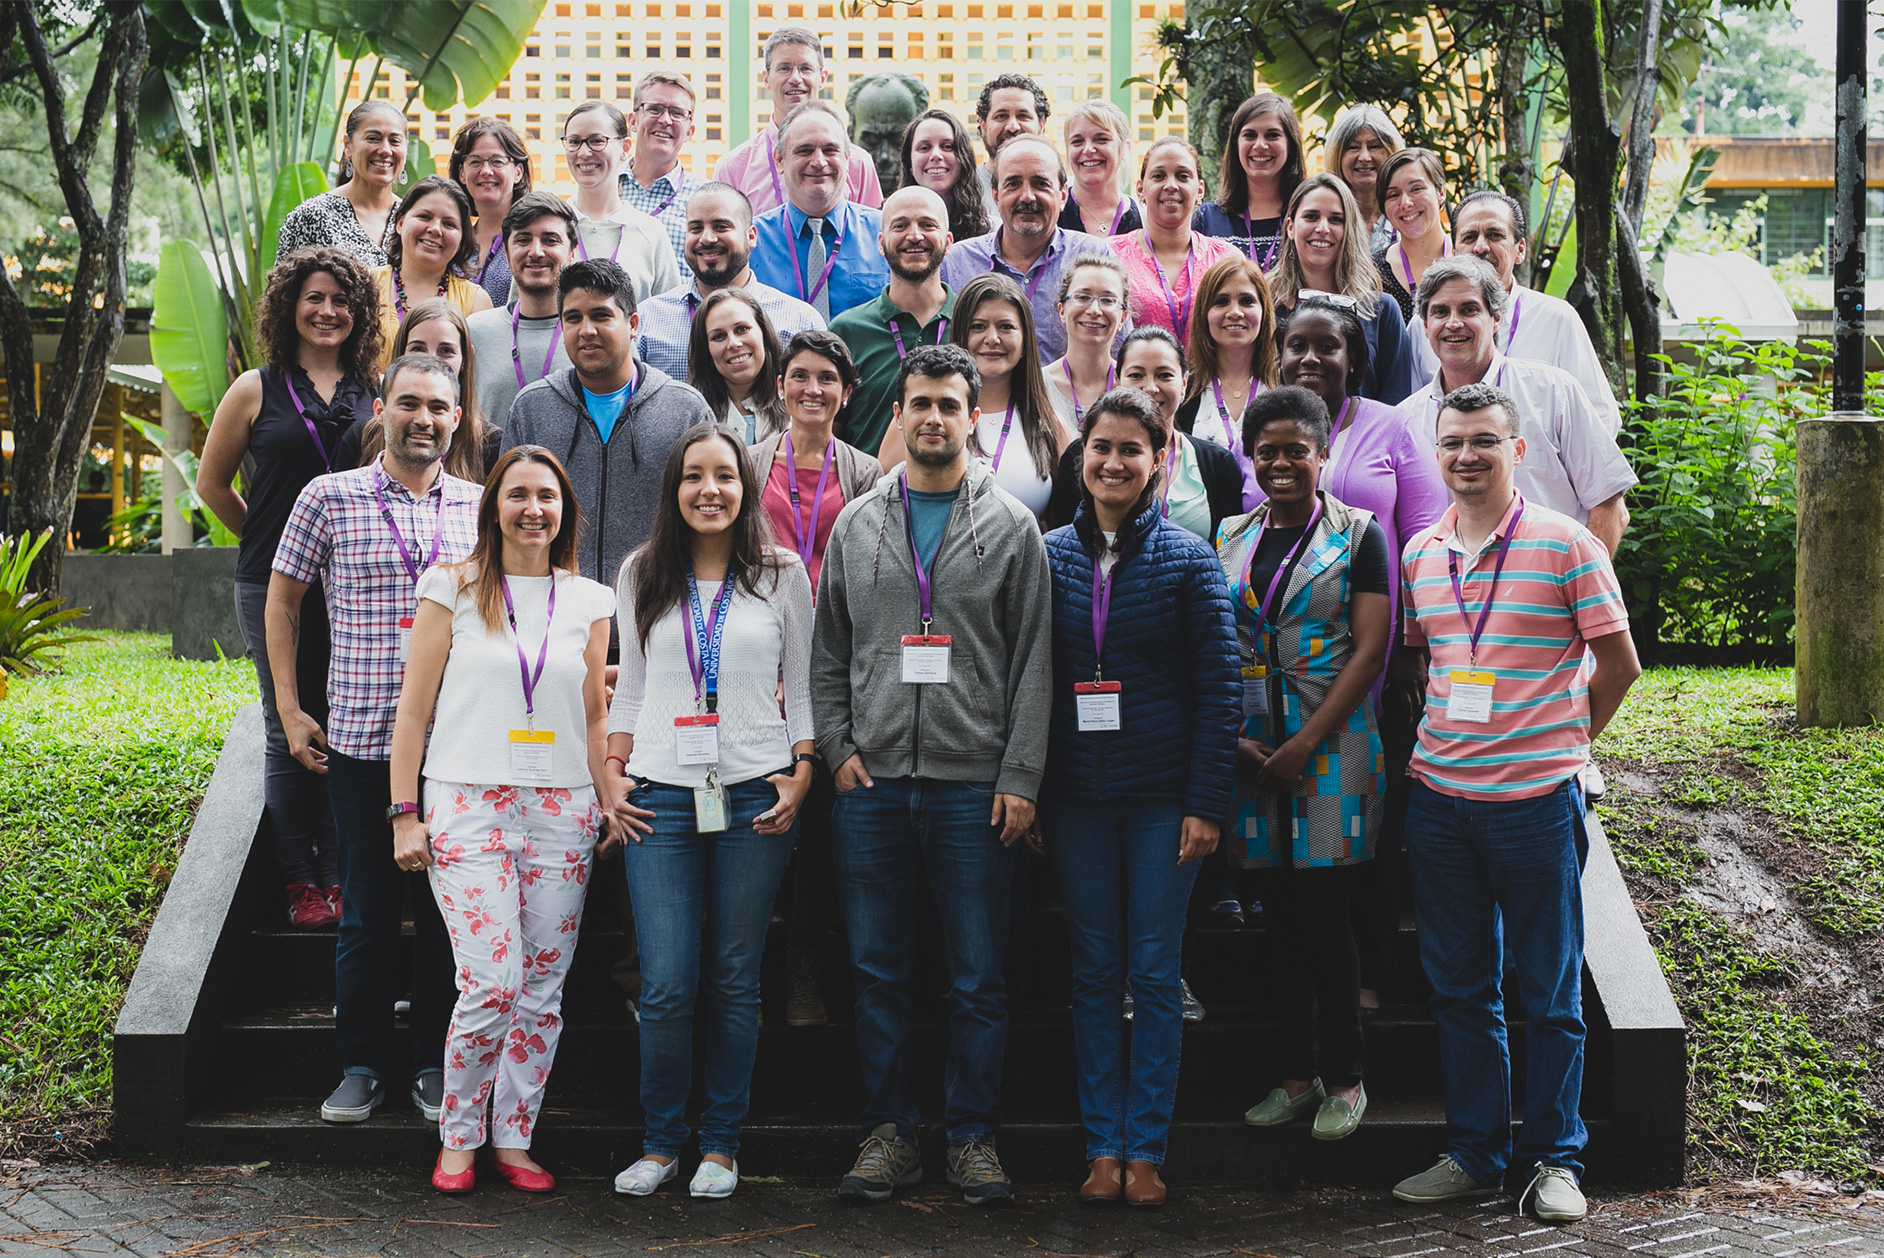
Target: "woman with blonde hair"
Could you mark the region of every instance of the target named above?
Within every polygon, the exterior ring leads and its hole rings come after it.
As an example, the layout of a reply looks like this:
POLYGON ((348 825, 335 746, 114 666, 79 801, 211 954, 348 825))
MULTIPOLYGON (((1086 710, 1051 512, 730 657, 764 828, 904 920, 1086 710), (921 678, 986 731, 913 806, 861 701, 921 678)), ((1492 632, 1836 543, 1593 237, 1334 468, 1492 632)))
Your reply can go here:
POLYGON ((1374 249, 1373 259, 1384 290, 1396 300, 1404 321, 1411 322, 1418 283, 1429 264, 1451 254, 1450 231, 1445 219, 1447 183, 1442 162, 1430 149, 1404 148, 1390 157, 1377 176, 1376 189, 1381 217, 1397 235, 1397 242, 1374 249))
POLYGON ((1193 147, 1179 137, 1167 136, 1152 143, 1142 160, 1138 190, 1145 207, 1145 227, 1109 242, 1128 272, 1130 313, 1135 326, 1163 326, 1182 344, 1187 338, 1198 273, 1235 252, 1228 244, 1194 228, 1193 217, 1202 192, 1199 160, 1193 147))
POLYGON ((1187 353, 1189 396, 1175 416, 1176 429, 1228 450, 1237 460, 1243 479, 1244 510, 1250 510, 1261 497, 1249 459, 1242 450, 1241 418, 1249 402, 1262 391, 1277 384, 1274 304, 1268 283, 1256 264, 1239 254, 1213 264, 1198 282, 1196 313, 1191 322, 1187 353))
POLYGON ((1143 225, 1140 207, 1128 192, 1126 183, 1131 153, 1129 122, 1121 108, 1104 99, 1090 99, 1074 105, 1063 120, 1063 141, 1071 179, 1067 201, 1057 222, 1060 227, 1108 239, 1140 229, 1143 225))
POLYGON ((1301 123, 1288 101, 1274 92, 1262 92, 1247 99, 1237 108, 1225 132, 1225 145, 1219 166, 1218 197, 1198 209, 1195 226, 1207 235, 1226 239, 1235 248, 1268 271, 1279 252, 1282 217, 1295 188, 1305 174, 1301 123))
MULTIPOLYGON (((393 336, 388 362, 410 352, 437 356, 457 373, 461 418, 444 461, 447 473, 480 485, 485 479, 485 469, 494 464, 500 451, 502 432, 486 423, 475 392, 476 358, 464 314, 446 298, 430 298, 414 306, 393 336)), ((378 457, 384 446, 383 423, 378 417, 368 417, 355 424, 342 438, 336 454, 336 468, 362 466, 378 457)))
POLYGON ((1378 180, 1385 161, 1405 147, 1401 132, 1384 112, 1373 105, 1358 104, 1347 107, 1328 130, 1324 150, 1325 170, 1340 177, 1348 185, 1367 224, 1370 253, 1382 250, 1392 242, 1393 230, 1379 211, 1378 180))
MULTIPOLYGON (((392 238, 386 249, 387 264, 373 271, 381 306, 380 318, 384 342, 391 346, 411 306, 432 297, 448 301, 464 315, 492 308, 491 296, 463 275, 476 247, 472 226, 472 201, 460 185, 447 177, 434 175, 418 180, 401 200, 394 214, 392 238)), ((390 356, 377 365, 382 370, 391 360, 390 356)))
POLYGON ((1305 178, 1292 197, 1286 218, 1282 251, 1269 277, 1279 311, 1291 310, 1303 294, 1328 294, 1337 304, 1350 303, 1366 329, 1369 362, 1356 392, 1361 396, 1396 406, 1421 382, 1411 337, 1393 299, 1381 291, 1381 276, 1367 250, 1367 239, 1359 228, 1359 210, 1345 183, 1335 175, 1323 173, 1305 178))

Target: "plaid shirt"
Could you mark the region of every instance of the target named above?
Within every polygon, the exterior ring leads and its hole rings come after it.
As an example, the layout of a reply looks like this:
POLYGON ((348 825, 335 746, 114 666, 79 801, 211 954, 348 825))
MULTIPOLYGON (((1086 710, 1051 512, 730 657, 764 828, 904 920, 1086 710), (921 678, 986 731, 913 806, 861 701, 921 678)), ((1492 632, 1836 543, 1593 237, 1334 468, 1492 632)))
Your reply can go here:
POLYGON ((383 473, 376 462, 366 467, 315 478, 299 493, 273 561, 273 570, 301 583, 323 582, 329 609, 332 649, 328 681, 329 721, 326 732, 329 745, 347 757, 366 760, 389 759, 395 709, 404 678, 404 638, 398 621, 416 615, 416 589, 376 503, 375 484, 382 486, 387 508, 408 550, 422 565, 430 554, 435 527, 441 530, 436 563, 456 563, 468 557, 476 542, 481 487, 441 472, 427 493, 416 499, 403 485, 383 473))
POLYGON ((645 191, 636 182, 631 171, 625 170, 618 175, 620 195, 628 205, 655 218, 666 232, 672 244, 681 276, 685 278, 690 274, 684 252, 686 233, 687 186, 689 181, 685 168, 677 163, 674 168, 657 179, 645 191))
MULTIPOLYGON (((682 272, 690 277, 682 286, 640 304, 640 321, 635 356, 680 381, 688 380, 688 354, 691 322, 703 299, 690 272, 682 272)), ((756 298, 772 323, 782 346, 800 330, 825 330, 825 322, 813 307, 755 279, 740 287, 756 298)))

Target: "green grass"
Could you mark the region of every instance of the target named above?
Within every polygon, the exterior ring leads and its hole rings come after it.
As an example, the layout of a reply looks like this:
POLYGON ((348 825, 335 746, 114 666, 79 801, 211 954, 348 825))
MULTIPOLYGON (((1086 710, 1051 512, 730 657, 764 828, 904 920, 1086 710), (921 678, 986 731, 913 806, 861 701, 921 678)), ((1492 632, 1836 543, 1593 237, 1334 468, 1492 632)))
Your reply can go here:
POLYGON ((0 703, 0 991, 0 1151, 80 1150, 104 1133, 110 1100, 110 1032, 144 939, 236 709, 256 698, 253 666, 246 660, 195 662, 172 660, 168 635, 103 633, 98 641, 71 647, 63 674, 10 679, 10 695, 0 703))
POLYGON ((1598 807, 1690 1030, 1690 1142, 1699 1174, 1772 1173, 1793 1168, 1841 1178, 1875 1178, 1876 1157, 1866 1152, 1867 1126, 1877 1120, 1874 1042, 1877 1013, 1846 1015, 1842 993, 1827 990, 1775 936, 1718 915, 1684 891, 1707 878, 1708 857, 1698 841, 1703 813, 1733 813, 1768 845, 1766 866, 1810 922, 1812 948, 1865 974, 1884 912, 1884 730, 1799 730, 1792 721, 1792 671, 1669 669, 1646 673, 1597 749, 1611 769, 1611 790, 1598 807), (1616 759, 1630 760, 1659 779, 1659 791, 1639 793, 1617 783, 1616 759))

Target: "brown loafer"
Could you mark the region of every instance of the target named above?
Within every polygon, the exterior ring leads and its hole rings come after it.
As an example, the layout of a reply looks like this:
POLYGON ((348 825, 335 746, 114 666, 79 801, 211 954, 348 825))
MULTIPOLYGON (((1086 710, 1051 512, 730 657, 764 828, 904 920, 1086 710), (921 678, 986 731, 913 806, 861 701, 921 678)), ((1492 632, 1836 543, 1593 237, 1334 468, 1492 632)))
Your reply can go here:
POLYGON ((1143 1161, 1127 1162, 1125 1173, 1124 1200, 1128 1206, 1141 1207, 1162 1207, 1167 1201, 1167 1189, 1160 1176, 1158 1165, 1143 1161))
POLYGON ((1120 1199, 1123 1188, 1122 1164, 1117 1158, 1102 1157, 1091 1161, 1089 1176, 1079 1190, 1080 1199, 1087 1203, 1100 1204, 1116 1202, 1120 1199))

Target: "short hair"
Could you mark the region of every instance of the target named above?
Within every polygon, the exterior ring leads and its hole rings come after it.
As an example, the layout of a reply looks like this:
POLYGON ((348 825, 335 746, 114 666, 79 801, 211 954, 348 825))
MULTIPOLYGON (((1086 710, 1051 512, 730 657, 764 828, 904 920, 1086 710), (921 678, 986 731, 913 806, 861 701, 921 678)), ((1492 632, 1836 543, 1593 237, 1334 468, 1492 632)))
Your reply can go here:
POLYGON ((1242 417, 1241 440, 1244 457, 1252 457, 1257 437, 1265 426, 1277 422, 1295 422, 1315 436, 1317 450, 1328 450, 1331 434, 1331 421, 1322 398, 1308 389, 1297 386, 1279 386, 1261 392, 1250 400, 1242 417))
POLYGON ((1452 210, 1453 234, 1456 240, 1458 219, 1466 207, 1477 202, 1494 201, 1502 204, 1510 214, 1515 236, 1521 241, 1527 238, 1526 214, 1522 205, 1516 198, 1497 190, 1488 188, 1474 191, 1465 196, 1452 210))
POLYGON ((782 349, 778 362, 778 371, 781 376, 794 358, 803 353, 811 353, 826 358, 837 368, 843 388, 849 390, 857 384, 859 375, 855 360, 846 342, 840 337, 825 329, 804 329, 793 334, 782 349))
POLYGON ((381 399, 386 402, 391 398, 397 377, 408 370, 444 377, 450 384, 454 405, 459 405, 459 381, 457 372, 441 358, 425 353, 408 353, 394 358, 385 371, 381 386, 381 399))
POLYGON ((1059 185, 1065 187, 1069 182, 1069 172, 1064 158, 1056 147, 1042 135, 1022 134, 1001 145, 990 158, 991 184, 998 183, 1000 175, 999 168, 1003 157, 1018 145, 1027 144, 1038 144, 1053 157, 1057 169, 1059 185))
POLYGON ((636 78, 632 101, 634 108, 638 109, 642 102, 645 89, 658 85, 674 86, 688 95, 690 105, 697 101, 697 95, 693 86, 687 76, 676 72, 659 69, 643 70, 636 78))
POLYGON ((632 281, 624 269, 615 261, 605 258, 578 260, 564 268, 558 280, 559 308, 560 300, 576 289, 604 294, 614 299, 625 316, 633 316, 637 310, 637 300, 632 281))
POLYGON ((1512 436, 1518 436, 1520 427, 1519 411, 1515 397, 1509 392, 1495 385, 1480 382, 1459 387, 1446 394, 1441 404, 1441 412, 1449 409, 1465 414, 1472 414, 1496 407, 1502 409, 1507 419, 1508 432, 1512 436))
POLYGON ((1065 145, 1067 133, 1076 122, 1086 120, 1096 123, 1112 133, 1119 147, 1120 156, 1119 169, 1120 193, 1127 191, 1132 143, 1129 119, 1118 106, 1102 98, 1092 98, 1075 103, 1063 116, 1061 144, 1065 145))
POLYGON ((856 115, 857 98, 865 88, 887 82, 897 83, 911 91, 918 115, 929 107, 930 97, 926 84, 916 76, 902 71, 885 71, 854 77, 847 91, 845 101, 845 111, 854 119, 856 115))
POLYGON ((997 75, 983 86, 978 97, 976 107, 976 117, 984 121, 991 112, 993 93, 998 90, 1015 89, 1030 91, 1034 98, 1036 111, 1043 126, 1051 111, 1049 99, 1043 88, 1032 77, 1011 72, 997 75))
POLYGON ((1089 436, 1097 420, 1109 415, 1134 420, 1145 426, 1149 444, 1154 451, 1163 451, 1170 439, 1165 432, 1156 404, 1141 390, 1127 386, 1118 386, 1104 393, 1087 408, 1081 417, 1080 434, 1083 439, 1089 436))
POLYGON ((931 379, 944 379, 950 376, 962 376, 967 388, 967 404, 971 410, 978 404, 980 385, 979 372, 966 349, 947 343, 940 345, 918 346, 903 360, 895 382, 895 400, 899 406, 906 401, 906 383, 911 376, 920 376, 931 379))
POLYGON ((1375 186, 1376 207, 1382 215, 1386 213, 1386 195, 1392 180, 1403 167, 1416 164, 1433 184, 1443 208, 1448 186, 1444 166, 1438 155, 1429 149, 1421 147, 1408 147, 1395 152, 1380 169, 1375 186))
POLYGON ((808 114, 819 113, 829 116, 836 122, 847 154, 850 144, 846 122, 842 114, 830 103, 813 97, 794 107, 779 120, 774 150, 774 158, 781 160, 785 157, 789 132, 799 119, 808 114))
POLYGON ((1122 338, 1114 357, 1115 368, 1122 368, 1125 356, 1133 346, 1146 343, 1156 343, 1169 349, 1179 364, 1180 369, 1189 374, 1185 350, 1171 331, 1157 324, 1144 323, 1136 326, 1122 338))
POLYGON ((822 43, 816 32, 802 26, 785 26, 777 29, 766 39, 762 47, 762 67, 768 71, 775 50, 782 46, 799 45, 810 47, 816 51, 820 70, 824 64, 824 51, 822 43))
POLYGON ((454 135, 452 152, 448 165, 449 177, 463 185, 462 171, 464 163, 479 140, 487 136, 496 138, 509 159, 519 167, 521 175, 513 190, 513 201, 532 192, 532 162, 523 138, 509 122, 497 117, 478 116, 467 120, 454 135))
POLYGON ((687 199, 686 208, 690 209, 694 200, 703 195, 730 196, 740 216, 750 225, 754 217, 750 200, 742 190, 727 182, 716 180, 709 180, 699 185, 690 192, 687 199))
POLYGON ((1083 268, 1106 269, 1118 279, 1121 295, 1127 306, 1126 314, 1129 319, 1130 276, 1124 265, 1117 255, 1109 251, 1101 252, 1089 250, 1076 255, 1063 270, 1056 296, 1056 304, 1064 304, 1071 291, 1075 273, 1083 268))
POLYGON ((392 214, 393 233, 385 249, 388 264, 396 270, 401 266, 403 241, 398 234, 398 225, 418 202, 431 195, 443 193, 452 201, 460 217, 461 236, 458 252, 447 264, 447 273, 460 272, 472 262, 478 252, 474 227, 475 207, 463 186, 448 176, 434 174, 418 179, 398 202, 392 214))
POLYGON ((1141 179, 1148 168, 1150 157, 1160 148, 1174 145, 1182 148, 1191 159, 1195 169, 1202 172, 1201 158, 1194 146, 1181 136, 1175 135, 1165 135, 1154 140, 1146 149, 1140 161, 1139 172, 1141 179))
POLYGON ((612 103, 597 99, 589 99, 578 104, 563 118, 562 131, 566 136, 568 126, 574 119, 587 112, 602 112, 613 127, 616 139, 628 136, 629 130, 625 115, 612 103))
POLYGON ((536 219, 545 216, 554 216, 562 220, 569 231, 573 245, 578 222, 574 209, 560 196, 546 191, 531 191, 516 199, 504 216, 501 229, 506 236, 525 227, 536 219))
POLYGON ((1346 150, 1362 131, 1372 130, 1388 149, 1390 156, 1406 146, 1401 132, 1385 112, 1372 104, 1356 104, 1348 106, 1329 128, 1324 145, 1325 171, 1339 176, 1346 150))
POLYGON ((1461 279, 1470 281, 1479 287, 1484 303, 1495 321, 1501 319, 1508 302, 1508 295, 1496 272, 1486 263, 1471 254, 1456 254, 1436 260, 1428 266, 1419 283, 1416 296, 1416 309, 1419 320, 1424 323, 1432 294, 1446 282, 1461 279))

